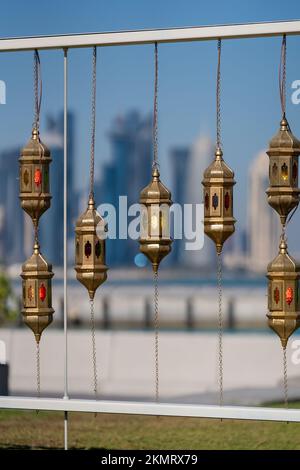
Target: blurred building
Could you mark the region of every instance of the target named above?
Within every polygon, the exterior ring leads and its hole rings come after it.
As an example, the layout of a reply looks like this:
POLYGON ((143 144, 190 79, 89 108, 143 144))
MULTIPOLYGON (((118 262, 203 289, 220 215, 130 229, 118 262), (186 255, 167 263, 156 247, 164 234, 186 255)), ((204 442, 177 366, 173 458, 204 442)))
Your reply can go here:
MULTIPOLYGON (((149 183, 151 172, 152 144, 152 124, 151 117, 147 116, 143 117, 137 111, 131 111, 124 116, 116 118, 113 122, 109 134, 111 146, 111 157, 110 162, 104 165, 101 181, 96 184, 97 200, 102 202, 111 204, 116 208, 118 217, 119 200, 119 196, 127 196, 127 200, 128 208, 131 204, 138 203, 140 190, 149 183)), ((139 250, 137 241, 128 239, 107 240, 107 262, 111 265, 133 265, 134 257, 139 250)), ((117 219, 117 235, 119 231, 119 224, 117 219)))
MULTIPOLYGON (((190 147, 175 147, 171 149, 170 156, 170 165, 173 172, 172 177, 173 183, 172 188, 172 199, 173 203, 181 205, 182 210, 184 205, 187 201, 187 174, 189 165, 190 157, 190 147)), ((184 239, 180 240, 174 240, 171 253, 169 257, 172 263, 177 264, 181 262, 183 251, 184 253, 184 239)), ((174 223, 171 218, 171 229, 174 234, 174 223)))
POLYGON ((21 208, 19 198, 19 177, 18 158, 21 150, 17 147, 2 152, 0 156, 0 199, 1 217, 0 244, 1 263, 8 264, 21 263, 24 259, 24 238, 23 238, 25 214, 21 208))
POLYGON ((250 167, 249 176, 248 218, 248 265, 248 269, 254 272, 261 273, 265 272, 268 264, 275 256, 278 250, 280 231, 280 225, 279 218, 275 211, 268 205, 266 193, 269 184, 268 175, 268 170, 269 160, 265 152, 261 151, 256 157, 250 167))
MULTIPOLYGON (((214 147, 211 139, 207 136, 200 134, 192 145, 190 152, 190 156, 186 172, 186 178, 183 182, 186 188, 185 202, 195 204, 203 203, 203 192, 202 181, 204 171, 211 162, 214 154, 214 147)), ((197 251, 182 251, 181 260, 183 264, 196 268, 204 269, 213 266, 215 258, 215 249, 213 243, 205 236, 204 241, 204 245, 202 249, 197 251)), ((193 230, 197 229, 194 225, 193 230)))

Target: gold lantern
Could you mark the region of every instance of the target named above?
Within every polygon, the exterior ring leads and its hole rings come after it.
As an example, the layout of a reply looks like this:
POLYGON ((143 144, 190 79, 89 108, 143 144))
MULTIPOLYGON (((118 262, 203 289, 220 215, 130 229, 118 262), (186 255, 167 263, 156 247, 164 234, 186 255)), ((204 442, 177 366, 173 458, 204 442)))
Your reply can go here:
POLYGON ((24 317, 24 321, 29 328, 33 331, 37 343, 39 343, 43 331, 52 321, 54 311, 52 307, 52 295, 51 280, 53 276, 52 267, 40 253, 39 244, 35 241, 34 251, 31 257, 23 264, 21 276, 23 280, 23 306, 22 313, 24 317))
POLYGON ((300 265, 288 254, 286 240, 282 236, 279 247, 279 252, 275 259, 268 265, 267 272, 267 276, 269 280, 268 291, 268 304, 269 314, 267 315, 270 328, 276 332, 280 339, 283 348, 286 348, 287 342, 292 333, 300 326, 300 315, 299 292, 298 293, 300 274, 300 265))
POLYGON ((300 191, 298 187, 298 159, 300 152, 300 142, 292 133, 285 115, 284 115, 280 123, 280 128, 277 134, 271 139, 267 153, 269 157, 269 176, 270 186, 267 191, 268 198, 268 202, 272 208, 276 210, 280 217, 282 225, 285 226, 288 214, 299 205, 299 195, 300 191))
POLYGON ((233 216, 233 187, 235 183, 234 178, 234 173, 227 165, 223 159, 223 154, 221 148, 217 147, 215 154, 215 158, 212 164, 204 171, 204 178, 202 182, 204 189, 204 228, 205 234, 213 240, 216 245, 217 254, 220 254, 224 243, 228 237, 234 233, 235 229, 234 225, 236 220, 233 216))
POLYGON ((20 195, 21 205, 27 214, 29 214, 33 221, 34 225, 36 228, 40 217, 50 206, 51 196, 49 186, 49 165, 51 161, 50 151, 41 141, 39 137, 39 132, 35 127, 32 132, 32 136, 26 146, 22 149, 20 159, 19 157, 20 169, 20 195))
POLYGON ((91 300, 93 300, 97 289, 107 278, 107 267, 105 263, 105 232, 104 221, 95 208, 94 198, 90 196, 87 210, 80 216, 76 224, 76 248, 75 259, 76 265, 75 267, 77 280, 81 282, 87 289, 91 300))
POLYGON ((170 253, 172 241, 170 234, 169 217, 170 207, 172 203, 170 191, 166 188, 160 180, 160 174, 157 166, 153 166, 152 179, 149 185, 144 188, 140 193, 141 215, 141 226, 140 251, 151 261, 154 273, 157 273, 160 262, 164 257, 170 253))

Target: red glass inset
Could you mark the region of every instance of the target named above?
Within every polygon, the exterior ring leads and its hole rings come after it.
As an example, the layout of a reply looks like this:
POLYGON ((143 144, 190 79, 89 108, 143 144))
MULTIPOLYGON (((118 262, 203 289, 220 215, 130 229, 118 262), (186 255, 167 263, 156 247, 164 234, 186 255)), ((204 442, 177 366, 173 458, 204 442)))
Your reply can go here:
POLYGON ((279 303, 280 297, 280 293, 278 287, 276 287, 274 291, 274 300, 276 303, 277 304, 279 303))
POLYGON ((88 259, 91 256, 92 248, 91 244, 88 240, 85 244, 85 255, 88 259))
POLYGON ((47 293, 45 285, 42 283, 39 289, 39 297, 42 302, 44 302, 44 301, 46 297, 46 293, 47 293))
POLYGON ((40 169, 38 167, 35 171, 34 176, 34 183, 38 186, 40 186, 42 182, 42 173, 40 169))
POLYGON ((286 301, 289 306, 292 303, 293 299, 293 291, 292 287, 288 287, 286 290, 286 295, 285 293, 286 299, 286 301))
POLYGON ((226 192, 224 199, 224 206, 226 210, 228 210, 230 206, 230 196, 228 192, 226 192))
POLYGON ((215 192, 212 198, 212 205, 215 210, 216 210, 216 209, 218 206, 219 199, 216 193, 215 192))

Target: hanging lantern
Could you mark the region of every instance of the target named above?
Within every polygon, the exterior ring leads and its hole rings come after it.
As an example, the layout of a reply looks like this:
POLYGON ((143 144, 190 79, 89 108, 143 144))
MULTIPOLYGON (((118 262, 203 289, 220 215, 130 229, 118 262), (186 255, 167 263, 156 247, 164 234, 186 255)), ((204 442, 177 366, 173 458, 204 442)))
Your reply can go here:
POLYGON ((216 245, 217 253, 220 254, 224 243, 228 237, 234 233, 235 229, 234 225, 236 220, 233 216, 233 187, 235 183, 234 178, 234 174, 224 161, 222 150, 218 147, 215 153, 215 159, 211 165, 205 170, 202 183, 204 187, 204 228, 205 234, 213 240, 216 245))
POLYGON ((291 335, 300 325, 300 309, 298 287, 300 276, 300 265, 288 254, 286 242, 282 236, 279 248, 279 253, 275 259, 268 265, 268 271, 267 276, 269 280, 268 293, 268 304, 269 314, 267 315, 270 328, 276 332, 281 341, 283 348, 286 348, 288 339, 291 335))
POLYGON ((32 219, 35 227, 37 226, 40 217, 50 206, 51 196, 49 186, 49 164, 52 162, 49 149, 40 141, 38 130, 34 128, 32 132, 32 136, 27 145, 22 149, 20 159, 19 157, 20 169, 20 194, 21 206, 32 219))
POLYGON ((91 300, 93 299, 97 289, 107 278, 107 267, 105 263, 105 233, 104 221, 95 208, 94 198, 90 197, 87 210, 80 216, 76 224, 76 247, 75 260, 76 264, 75 269, 77 273, 77 280, 81 282, 87 289, 91 300))
POLYGON ((299 205, 299 195, 300 191, 298 187, 298 159, 300 152, 300 141, 292 134, 287 120, 284 115, 280 123, 280 128, 277 134, 271 139, 267 153, 269 157, 269 176, 270 186, 267 191, 268 201, 271 207, 277 211, 280 217, 282 225, 285 225, 288 214, 299 205))
POLYGON ((23 280, 23 307, 22 312, 25 324, 33 331, 37 343, 39 343, 42 332, 52 321, 54 311, 52 307, 52 299, 51 280, 53 276, 52 265, 47 262, 41 254, 39 250, 39 244, 36 242, 34 246, 34 251, 32 256, 23 264, 21 276, 23 280))
POLYGON ((152 172, 152 182, 140 192, 140 204, 142 205, 141 214, 141 227, 140 250, 151 261, 154 272, 157 272, 160 263, 163 258, 170 253, 172 241, 170 234, 169 217, 170 207, 172 204, 170 191, 166 188, 160 180, 160 174, 158 169, 155 165, 152 172))

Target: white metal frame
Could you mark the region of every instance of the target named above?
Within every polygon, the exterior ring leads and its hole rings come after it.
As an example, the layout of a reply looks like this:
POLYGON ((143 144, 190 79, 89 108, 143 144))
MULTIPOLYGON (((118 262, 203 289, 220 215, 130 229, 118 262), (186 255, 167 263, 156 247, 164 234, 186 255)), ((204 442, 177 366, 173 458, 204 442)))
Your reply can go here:
POLYGON ((191 405, 163 403, 119 401, 90 400, 68 399, 68 366, 67 329, 67 105, 68 83, 68 49, 97 46, 113 46, 147 44, 156 42, 161 43, 167 43, 224 39, 235 39, 279 36, 283 34, 290 35, 300 35, 300 20, 260 23, 209 26, 151 30, 111 32, 52 36, 13 38, 6 38, 0 39, 0 52, 27 51, 37 49, 60 49, 64 51, 64 339, 65 343, 64 354, 64 397, 60 399, 25 397, 0 397, 0 408, 9 409, 64 411, 64 446, 68 449, 68 412, 75 411, 87 412, 156 415, 232 419, 277 421, 300 422, 300 409, 282 409, 255 407, 191 405))

